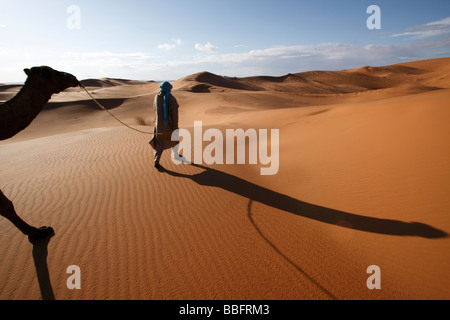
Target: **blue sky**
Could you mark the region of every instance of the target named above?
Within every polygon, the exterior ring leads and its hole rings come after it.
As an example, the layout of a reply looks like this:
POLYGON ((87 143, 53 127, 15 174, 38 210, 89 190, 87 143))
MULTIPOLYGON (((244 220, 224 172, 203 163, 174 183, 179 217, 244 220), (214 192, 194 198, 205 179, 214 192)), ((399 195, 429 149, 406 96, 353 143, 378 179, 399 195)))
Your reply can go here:
POLYGON ((172 80, 201 71, 208 71, 225 76, 281 75, 311 70, 340 70, 368 65, 377 66, 416 60, 450 56, 450 0, 369 0, 317 0, 313 1, 293 0, 174 0, 170 1, 124 0, 0 0, 0 82, 19 82, 25 79, 23 68, 39 65, 48 65, 54 68, 72 73, 80 79, 108 77, 144 80, 172 80), (366 11, 371 4, 381 8, 381 30, 369 30, 365 24, 370 15, 366 11), (80 11, 70 11, 71 5, 80 11))

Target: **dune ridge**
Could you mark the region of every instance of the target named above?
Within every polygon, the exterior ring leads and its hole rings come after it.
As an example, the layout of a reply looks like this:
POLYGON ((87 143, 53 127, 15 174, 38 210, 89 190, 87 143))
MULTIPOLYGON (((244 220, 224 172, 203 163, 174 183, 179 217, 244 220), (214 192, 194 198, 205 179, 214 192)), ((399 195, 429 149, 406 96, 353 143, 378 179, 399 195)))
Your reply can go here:
MULTIPOLYGON (((444 58, 435 60, 435 65, 415 63, 408 63, 382 67, 373 67, 367 66, 354 69, 338 71, 311 71, 280 76, 259 76, 239 78, 220 76, 207 72, 203 72, 180 79, 175 82, 179 89, 194 92, 212 92, 225 89, 255 91, 277 91, 301 94, 343 94, 390 88, 398 86, 413 85, 417 86, 424 85, 424 75, 431 74, 441 77, 448 77, 449 68, 436 68, 436 64, 448 64, 449 58, 444 58)), ((444 86, 448 89, 448 82, 444 86)))

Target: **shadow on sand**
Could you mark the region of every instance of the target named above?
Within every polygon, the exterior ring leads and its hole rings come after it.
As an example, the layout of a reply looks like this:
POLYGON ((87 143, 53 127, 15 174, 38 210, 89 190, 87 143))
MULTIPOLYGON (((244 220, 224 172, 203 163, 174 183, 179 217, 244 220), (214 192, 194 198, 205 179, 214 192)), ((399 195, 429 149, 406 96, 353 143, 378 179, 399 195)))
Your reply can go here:
POLYGON ((433 239, 434 238, 443 238, 447 236, 445 232, 424 224, 415 222, 409 223, 393 220, 373 218, 344 212, 307 203, 257 185, 232 175, 210 168, 199 165, 191 164, 205 171, 192 175, 177 173, 161 167, 160 171, 176 177, 188 178, 201 185, 218 187, 249 199, 247 211, 248 219, 258 233, 271 248, 281 257, 311 282, 325 294, 333 300, 339 299, 334 295, 286 255, 268 238, 264 234, 253 219, 252 212, 252 205, 253 201, 257 201, 263 204, 307 218, 352 229, 380 234, 399 236, 415 236, 433 239))
POLYGON ((177 173, 162 167, 161 171, 175 177, 188 178, 201 185, 218 187, 228 191, 274 208, 282 210, 303 217, 330 224, 337 225, 341 227, 362 231, 380 234, 398 236, 414 236, 432 239, 442 238, 447 237, 447 233, 426 224, 415 222, 406 222, 395 220, 375 218, 349 213, 304 202, 291 197, 268 189, 257 185, 235 176, 210 168, 199 165, 193 164, 191 165, 205 170, 201 173, 190 175, 177 173))
POLYGON ((37 276, 41 294, 43 300, 55 300, 55 298, 51 284, 47 263, 48 249, 48 245, 51 239, 55 235, 53 233, 45 238, 33 243, 33 247, 32 254, 34 261, 37 276))
POLYGON ((339 299, 335 296, 311 276, 292 260, 287 256, 268 238, 264 234, 253 219, 251 207, 252 207, 253 200, 249 200, 248 209, 247 208, 248 214, 248 218, 251 223, 262 239, 281 257, 291 265, 299 272, 308 279, 323 292, 327 295, 334 300, 339 299))

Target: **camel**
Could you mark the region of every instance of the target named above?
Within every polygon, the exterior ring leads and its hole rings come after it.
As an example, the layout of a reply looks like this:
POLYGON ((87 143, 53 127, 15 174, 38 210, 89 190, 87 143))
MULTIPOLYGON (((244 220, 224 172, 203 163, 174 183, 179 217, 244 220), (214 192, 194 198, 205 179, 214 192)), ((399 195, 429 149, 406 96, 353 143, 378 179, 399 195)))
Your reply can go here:
MULTIPOLYGON (((0 140, 7 140, 26 128, 37 116, 54 93, 58 93, 70 87, 75 87, 80 84, 76 77, 68 73, 58 71, 46 66, 42 66, 29 69, 24 69, 27 79, 24 85, 18 93, 11 99, 0 106, 0 140)), ((0 214, 4 217, 9 220, 24 234, 28 236, 29 241, 33 243, 55 233, 51 227, 46 227, 36 228, 28 224, 18 216, 11 201, 0 191, 0 214)))

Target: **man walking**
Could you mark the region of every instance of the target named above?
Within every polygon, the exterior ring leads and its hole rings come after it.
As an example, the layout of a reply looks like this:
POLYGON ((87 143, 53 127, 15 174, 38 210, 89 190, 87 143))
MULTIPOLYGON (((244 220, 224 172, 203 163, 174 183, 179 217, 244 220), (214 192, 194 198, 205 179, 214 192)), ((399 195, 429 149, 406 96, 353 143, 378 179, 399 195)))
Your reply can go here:
POLYGON ((174 147, 180 142, 176 141, 171 141, 171 137, 173 132, 178 129, 178 110, 179 106, 175 97, 171 93, 173 86, 168 82, 166 81, 161 84, 159 93, 155 96, 154 103, 154 107, 156 114, 154 133, 154 138, 150 141, 150 145, 154 148, 154 167, 160 170, 162 167, 160 161, 163 151, 174 147))

